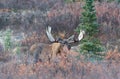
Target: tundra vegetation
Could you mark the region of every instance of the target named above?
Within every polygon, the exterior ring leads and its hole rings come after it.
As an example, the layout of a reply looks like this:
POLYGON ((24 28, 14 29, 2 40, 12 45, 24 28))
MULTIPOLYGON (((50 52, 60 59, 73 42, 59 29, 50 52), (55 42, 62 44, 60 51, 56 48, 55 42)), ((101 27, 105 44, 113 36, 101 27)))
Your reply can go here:
POLYGON ((120 7, 119 0, 0 0, 0 79, 58 79, 120 79, 120 34, 120 7))

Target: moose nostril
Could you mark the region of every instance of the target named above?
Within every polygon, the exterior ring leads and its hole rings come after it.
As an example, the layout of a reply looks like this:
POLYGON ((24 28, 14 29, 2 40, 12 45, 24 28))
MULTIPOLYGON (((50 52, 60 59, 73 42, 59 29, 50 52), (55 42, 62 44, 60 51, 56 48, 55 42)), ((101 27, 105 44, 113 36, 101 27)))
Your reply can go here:
POLYGON ((72 49, 71 48, 71 45, 66 41, 65 40, 63 44, 67 46, 68 50, 72 49))
POLYGON ((63 41, 63 44, 67 45, 69 43, 67 41, 63 41))
POLYGON ((68 50, 70 50, 71 49, 71 45, 67 45, 68 50))

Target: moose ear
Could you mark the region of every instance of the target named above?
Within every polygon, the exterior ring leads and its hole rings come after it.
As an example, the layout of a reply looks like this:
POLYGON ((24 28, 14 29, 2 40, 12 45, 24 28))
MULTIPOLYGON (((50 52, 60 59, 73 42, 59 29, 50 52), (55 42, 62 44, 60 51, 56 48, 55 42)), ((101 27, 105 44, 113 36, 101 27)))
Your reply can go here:
POLYGON ((52 37, 51 28, 49 25, 46 29, 46 33, 48 38, 50 41, 50 42, 54 42, 55 40, 53 36, 52 37))

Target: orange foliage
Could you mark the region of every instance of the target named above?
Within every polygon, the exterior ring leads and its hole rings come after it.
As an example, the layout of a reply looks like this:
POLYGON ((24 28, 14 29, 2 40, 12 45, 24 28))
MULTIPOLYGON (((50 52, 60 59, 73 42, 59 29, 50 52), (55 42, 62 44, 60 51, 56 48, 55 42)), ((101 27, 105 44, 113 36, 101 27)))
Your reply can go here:
POLYGON ((114 50, 114 51, 111 50, 107 52, 105 59, 109 60, 113 60, 118 61, 120 60, 120 53, 117 48, 115 49, 114 50))

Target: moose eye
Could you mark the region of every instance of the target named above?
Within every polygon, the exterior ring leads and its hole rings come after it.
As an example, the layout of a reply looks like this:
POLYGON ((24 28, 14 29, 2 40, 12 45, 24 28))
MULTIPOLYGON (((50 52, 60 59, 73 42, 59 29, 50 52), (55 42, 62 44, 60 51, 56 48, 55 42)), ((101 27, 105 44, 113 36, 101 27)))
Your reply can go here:
POLYGON ((60 43, 64 40, 60 38, 57 38, 56 41, 60 43))

